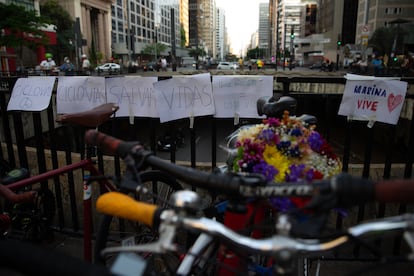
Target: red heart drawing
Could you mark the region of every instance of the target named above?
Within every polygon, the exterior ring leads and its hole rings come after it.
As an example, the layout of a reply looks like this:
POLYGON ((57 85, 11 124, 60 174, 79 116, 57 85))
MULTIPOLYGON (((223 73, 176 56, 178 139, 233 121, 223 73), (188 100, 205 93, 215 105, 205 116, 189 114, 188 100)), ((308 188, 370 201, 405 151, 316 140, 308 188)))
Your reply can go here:
POLYGON ((395 95, 392 92, 387 99, 388 108, 390 113, 400 104, 403 102, 403 98, 402 95, 393 96, 395 95))

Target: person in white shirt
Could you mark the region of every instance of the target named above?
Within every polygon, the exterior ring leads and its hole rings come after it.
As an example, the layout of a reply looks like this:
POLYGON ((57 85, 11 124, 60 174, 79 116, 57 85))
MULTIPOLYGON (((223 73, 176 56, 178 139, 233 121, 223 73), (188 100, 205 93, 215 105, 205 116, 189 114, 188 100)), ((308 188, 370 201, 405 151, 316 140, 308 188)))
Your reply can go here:
POLYGON ((161 67, 162 71, 167 71, 167 62, 165 57, 162 57, 161 60, 161 67))
POLYGON ((89 60, 85 54, 83 54, 82 57, 82 71, 83 71, 85 75, 90 75, 90 67, 91 65, 89 60))
POLYGON ((56 64, 54 60, 53 59, 53 55, 49 53, 46 53, 45 56, 46 59, 41 62, 40 65, 40 69, 43 71, 44 75, 51 75, 51 74, 54 70, 56 66, 56 64))

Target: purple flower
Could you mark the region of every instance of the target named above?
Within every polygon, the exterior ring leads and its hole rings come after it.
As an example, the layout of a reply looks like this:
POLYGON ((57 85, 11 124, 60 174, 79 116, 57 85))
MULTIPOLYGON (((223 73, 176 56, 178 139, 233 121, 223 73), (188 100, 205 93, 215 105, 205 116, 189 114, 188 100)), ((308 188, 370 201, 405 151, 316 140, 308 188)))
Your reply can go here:
POLYGON ((252 141, 248 139, 246 139, 243 144, 244 151, 243 156, 243 161, 249 163, 247 162, 261 161, 264 149, 264 145, 259 143, 252 143, 252 141))
POLYGON ((303 174, 305 169, 305 165, 303 164, 294 164, 289 166, 289 174, 286 175, 286 181, 291 182, 297 182, 302 179, 303 174))
POLYGON ((314 170, 312 169, 308 169, 310 170, 306 171, 305 178, 307 181, 312 181, 314 176, 314 170))
POLYGON ((265 129, 262 131, 261 132, 258 137, 260 139, 262 139, 266 141, 273 141, 275 137, 275 132, 274 134, 273 130, 269 129, 265 129))
POLYGON ((284 197, 272 197, 271 199, 270 197, 270 202, 273 207, 282 212, 286 212, 290 210, 295 209, 296 207, 292 201, 288 198, 284 197))
POLYGON ((258 173, 264 175, 267 181, 274 181, 274 177, 278 174, 278 170, 272 166, 268 164, 264 161, 261 161, 261 162, 255 165, 254 165, 252 169, 253 173, 258 173))
POLYGON ((301 129, 299 127, 295 127, 297 128, 292 129, 290 135, 291 133, 291 136, 299 137, 300 136, 303 134, 301 129))
POLYGON ((269 125, 269 126, 276 127, 280 126, 280 120, 277 118, 269 118, 263 121, 269 125))
POLYGON ((321 136, 318 132, 314 131, 309 135, 308 139, 308 143, 312 150, 318 152, 319 152, 323 143, 323 140, 321 136))

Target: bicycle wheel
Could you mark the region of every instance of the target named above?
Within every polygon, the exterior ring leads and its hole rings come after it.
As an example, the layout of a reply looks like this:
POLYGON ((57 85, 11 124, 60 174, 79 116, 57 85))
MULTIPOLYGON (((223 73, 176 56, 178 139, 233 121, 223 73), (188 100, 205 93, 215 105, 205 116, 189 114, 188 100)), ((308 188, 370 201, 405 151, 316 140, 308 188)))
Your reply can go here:
POLYGON ((35 242, 40 242, 50 240, 53 238, 53 232, 50 226, 54 217, 56 209, 55 197, 52 191, 46 188, 47 189, 40 189, 34 203, 30 203, 14 204, 10 205, 10 212, 12 219, 12 231, 9 237, 35 242))
MULTIPOLYGON (((105 256, 101 256, 100 252, 106 247, 123 245, 138 244, 144 244, 157 240, 157 233, 152 229, 140 223, 116 219, 111 216, 104 215, 98 230, 97 235, 94 252, 95 254, 94 258, 96 263, 101 264, 111 265, 116 257, 115 255, 105 256)), ((153 170, 140 173, 142 185, 149 191, 145 194, 130 194, 138 200, 153 203, 159 206, 167 206, 170 195, 177 190, 182 190, 182 186, 172 176, 160 171, 153 170)), ((148 260, 149 265, 151 265, 151 270, 155 271, 159 275, 169 267, 178 265, 178 259, 174 256, 163 256, 159 258, 153 254, 148 253, 144 253, 140 256, 148 260)))

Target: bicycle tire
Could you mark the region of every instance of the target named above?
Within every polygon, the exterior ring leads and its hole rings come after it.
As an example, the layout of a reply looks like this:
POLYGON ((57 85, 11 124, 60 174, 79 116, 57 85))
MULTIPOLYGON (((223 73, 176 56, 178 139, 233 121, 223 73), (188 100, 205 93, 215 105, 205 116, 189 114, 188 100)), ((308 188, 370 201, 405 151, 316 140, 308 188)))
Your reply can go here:
POLYGON ((56 210, 55 196, 50 189, 46 188, 47 189, 40 189, 34 203, 10 204, 8 208, 12 218, 12 231, 9 236, 18 239, 34 242, 40 242, 50 240, 53 238, 53 232, 50 227, 54 218, 56 210))
MULTIPOLYGON (((151 190, 154 195, 145 196, 139 195, 133 196, 141 201, 148 201, 161 206, 167 206, 170 195, 174 192, 183 189, 181 185, 177 180, 166 173, 156 170, 150 170, 140 173, 141 182, 147 189, 151 190)), ((112 216, 104 215, 101 220, 97 233, 94 251, 94 259, 95 263, 100 264, 110 265, 115 256, 111 256, 108 258, 101 256, 100 252, 108 246, 122 243, 122 239, 126 237, 127 233, 122 231, 117 232, 111 230, 113 227, 114 220, 112 216)), ((157 238, 157 233, 148 227, 135 222, 124 222, 129 224, 125 226, 126 230, 133 229, 135 232, 133 238, 136 244, 151 242, 157 238)), ((143 257, 150 261, 148 261, 149 265, 155 266, 158 261, 153 254, 149 254, 143 257)), ((160 272, 160 269, 150 269, 152 270, 160 272)), ((165 258, 169 256, 161 256, 165 258)), ((171 262, 175 261, 177 260, 171 260, 171 262)))

